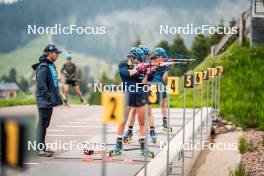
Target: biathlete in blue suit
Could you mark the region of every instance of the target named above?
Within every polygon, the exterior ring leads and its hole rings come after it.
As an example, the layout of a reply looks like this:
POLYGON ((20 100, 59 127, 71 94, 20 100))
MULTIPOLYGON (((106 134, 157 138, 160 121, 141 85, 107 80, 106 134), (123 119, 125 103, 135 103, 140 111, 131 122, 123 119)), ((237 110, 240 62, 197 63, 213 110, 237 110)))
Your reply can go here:
MULTIPOLYGON (((154 153, 148 149, 145 143, 145 106, 147 102, 146 94, 143 90, 143 86, 147 83, 147 78, 144 71, 142 71, 140 67, 134 68, 134 64, 139 64, 143 62, 144 52, 139 48, 132 48, 129 52, 126 61, 122 61, 119 65, 119 72, 122 80, 122 84, 126 86, 125 90, 127 90, 128 100, 128 113, 132 108, 135 109, 138 116, 139 131, 140 135, 139 140, 141 151, 143 155, 153 158, 154 157, 154 153), (136 86, 139 86, 137 91, 136 86)), ((118 133, 116 145, 114 149, 110 152, 110 156, 120 155, 122 152, 122 148, 123 138, 126 122, 126 120, 119 125, 118 129, 118 133)))

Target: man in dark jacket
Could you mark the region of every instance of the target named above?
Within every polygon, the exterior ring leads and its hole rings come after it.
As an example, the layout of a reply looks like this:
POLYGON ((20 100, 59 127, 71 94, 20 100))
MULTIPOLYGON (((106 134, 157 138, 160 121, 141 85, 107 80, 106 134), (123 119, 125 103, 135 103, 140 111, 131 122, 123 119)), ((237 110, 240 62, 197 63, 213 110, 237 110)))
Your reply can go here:
POLYGON ((55 45, 49 45, 44 48, 43 54, 39 59, 39 63, 33 65, 32 67, 36 72, 36 80, 37 84, 36 93, 36 98, 39 115, 39 120, 37 126, 38 137, 37 140, 39 156, 44 156, 49 157, 53 156, 54 152, 46 150, 45 139, 46 133, 46 129, 48 128, 50 121, 52 115, 53 107, 61 105, 62 103, 59 90, 57 72, 54 63, 58 58, 61 51, 56 48, 55 45))

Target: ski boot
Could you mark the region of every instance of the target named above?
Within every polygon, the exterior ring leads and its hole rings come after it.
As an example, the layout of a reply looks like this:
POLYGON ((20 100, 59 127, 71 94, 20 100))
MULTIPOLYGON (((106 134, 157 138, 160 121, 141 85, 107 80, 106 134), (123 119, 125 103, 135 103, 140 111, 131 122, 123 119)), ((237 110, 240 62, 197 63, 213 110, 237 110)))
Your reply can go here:
POLYGON ((172 132, 172 128, 170 127, 168 127, 167 122, 167 118, 163 118, 163 130, 166 131, 172 132))
POLYGON ((153 128, 153 131, 151 128, 150 132, 150 136, 152 143, 157 143, 157 137, 155 132, 153 128))
POLYGON ((145 148, 145 139, 144 138, 140 138, 139 141, 142 154, 143 155, 150 158, 154 158, 155 156, 154 152, 148 149, 147 146, 145 148))
POLYGON ((123 142, 126 143, 127 143, 133 139, 133 133, 131 129, 128 129, 128 131, 126 133, 123 137, 123 142))
POLYGON ((117 138, 117 142, 115 148, 114 149, 110 151, 109 156, 109 157, 118 156, 116 155, 121 155, 122 153, 122 138, 117 138))

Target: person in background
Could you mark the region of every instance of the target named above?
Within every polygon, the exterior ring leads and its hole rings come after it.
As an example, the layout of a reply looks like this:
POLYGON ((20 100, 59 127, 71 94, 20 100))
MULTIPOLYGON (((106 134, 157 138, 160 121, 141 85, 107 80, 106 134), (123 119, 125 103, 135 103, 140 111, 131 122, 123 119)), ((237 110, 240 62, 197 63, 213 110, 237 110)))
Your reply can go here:
POLYGON ((80 89, 80 87, 77 81, 77 69, 76 65, 72 62, 72 58, 71 53, 69 53, 66 58, 66 62, 63 66, 61 70, 61 73, 65 75, 66 78, 64 86, 64 95, 65 97, 64 102, 67 106, 68 104, 68 99, 69 87, 72 86, 74 87, 76 93, 79 97, 82 104, 87 104, 86 100, 84 98, 80 89))

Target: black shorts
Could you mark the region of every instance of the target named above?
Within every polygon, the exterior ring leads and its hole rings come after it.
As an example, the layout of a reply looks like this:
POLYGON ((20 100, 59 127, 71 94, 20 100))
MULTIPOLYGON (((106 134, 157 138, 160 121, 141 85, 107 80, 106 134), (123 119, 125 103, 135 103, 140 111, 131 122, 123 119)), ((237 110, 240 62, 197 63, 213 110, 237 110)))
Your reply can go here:
POLYGON ((140 107, 146 105, 147 102, 147 98, 145 93, 141 93, 143 94, 129 94, 128 102, 128 106, 135 107, 140 107))
POLYGON ((66 79, 65 84, 72 85, 73 87, 78 86, 78 84, 77 80, 67 80, 66 79))
POLYGON ((162 99, 167 98, 167 93, 166 92, 162 92, 162 99))

